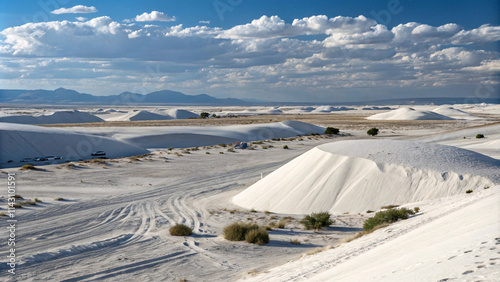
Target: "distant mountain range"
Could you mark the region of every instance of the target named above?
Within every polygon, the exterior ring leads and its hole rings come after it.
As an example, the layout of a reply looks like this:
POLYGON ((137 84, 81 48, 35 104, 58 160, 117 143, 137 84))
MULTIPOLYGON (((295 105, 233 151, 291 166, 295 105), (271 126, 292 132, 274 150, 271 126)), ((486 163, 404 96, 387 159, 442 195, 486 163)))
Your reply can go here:
POLYGON ((488 98, 446 98, 441 97, 425 98, 403 98, 386 100, 351 102, 319 102, 315 101, 307 102, 269 102, 254 100, 244 100, 232 98, 219 99, 206 94, 192 95, 187 95, 180 92, 165 90, 157 91, 146 94, 141 94, 128 92, 124 92, 118 95, 100 96, 95 96, 90 94, 80 93, 74 90, 59 88, 55 90, 4 90, 0 89, 0 103, 9 104, 27 104, 50 105, 148 105, 164 104, 185 105, 218 105, 237 106, 266 105, 270 106, 297 105, 356 105, 360 106, 365 105, 418 105, 433 104, 437 105, 450 104, 470 104, 485 103, 500 104, 500 97, 488 98))
POLYGON ((0 103, 33 104, 95 104, 124 105, 147 104, 180 104, 213 105, 248 105, 253 103, 231 98, 219 99, 206 94, 192 95, 187 95, 180 92, 165 90, 157 91, 146 94, 142 94, 127 92, 122 93, 118 95, 100 96, 96 96, 89 94, 81 93, 69 89, 59 88, 55 90, 0 90, 0 103))

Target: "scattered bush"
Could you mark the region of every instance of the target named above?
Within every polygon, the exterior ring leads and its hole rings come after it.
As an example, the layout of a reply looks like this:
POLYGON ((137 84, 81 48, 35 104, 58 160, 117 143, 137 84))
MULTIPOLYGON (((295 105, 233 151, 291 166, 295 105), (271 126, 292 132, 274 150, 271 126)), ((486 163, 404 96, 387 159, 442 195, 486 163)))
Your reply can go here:
POLYGON ((245 240, 247 243, 251 243, 259 245, 261 245, 269 243, 269 235, 265 229, 261 227, 261 228, 256 229, 252 229, 247 232, 245 236, 245 240))
POLYGON ((252 143, 252 144, 256 144, 260 145, 264 143, 263 141, 255 141, 253 142, 252 143))
POLYGON ((233 241, 241 241, 245 240, 245 237, 248 232, 252 230, 256 230, 260 228, 257 224, 249 223, 241 223, 237 222, 224 227, 223 232, 223 236, 226 240, 233 241))
POLYGON ((230 147, 232 148, 228 148, 227 151, 230 152, 235 152, 234 148, 230 147))
POLYGON ((284 144, 283 149, 289 149, 289 148, 286 144, 285 146, 284 144))
POLYGON ((372 128, 368 130, 367 133, 367 134, 371 136, 375 136, 378 135, 379 131, 380 130, 376 128, 372 128))
POLYGON ((171 236, 188 236, 192 235, 192 229, 189 227, 183 224, 176 224, 169 229, 169 232, 171 236))
POLYGON ((477 133, 476 138, 481 139, 479 138, 484 138, 484 135, 482 134, 478 134, 477 133))
POLYGON ((224 152, 219 152, 219 154, 224 154, 224 152))
POLYGON ((324 133, 325 134, 337 134, 339 133, 339 129, 338 128, 328 127, 327 127, 324 133))
POLYGON ((61 197, 59 197, 54 199, 57 201, 62 201, 65 199, 61 197))
POLYGON ((328 226, 332 224, 333 222, 330 218, 331 215, 327 212, 322 212, 318 213, 312 213, 311 215, 307 215, 299 222, 303 224, 306 229, 321 229, 321 227, 328 226))
POLYGON ((205 151, 205 154, 209 154, 211 153, 207 151, 206 153, 205 151))
POLYGON ((367 231, 372 229, 379 225, 386 223, 392 223, 397 221, 400 219, 407 219, 409 215, 414 214, 414 211, 406 208, 396 209, 391 208, 385 211, 380 211, 375 214, 375 216, 364 221, 363 228, 367 231))
POLYGON ((221 147, 226 147, 227 145, 222 143, 218 145, 221 147))
POLYGON ((290 243, 294 245, 298 245, 301 244, 300 240, 296 239, 292 239, 294 240, 290 240, 290 243))
POLYGON ((201 114, 200 112, 200 117, 204 119, 209 117, 210 115, 210 114, 206 112, 202 112, 201 114))
POLYGON ((473 192, 473 190, 470 190, 470 189, 465 192, 468 194, 473 192))
POLYGON ((420 209, 419 207, 414 207, 414 212, 417 213, 421 210, 420 209))
POLYGON ((261 149, 268 149, 268 146, 264 145, 260 146, 263 148, 261 149))
POLYGON ((34 165, 30 164, 26 164, 22 166, 21 169, 22 170, 35 170, 36 168, 34 165))
POLYGON ((278 228, 280 229, 284 229, 286 227, 287 221, 283 220, 280 220, 277 225, 278 228))
POLYGON ((254 213, 258 212, 256 210, 252 208, 250 211, 250 212, 254 213))

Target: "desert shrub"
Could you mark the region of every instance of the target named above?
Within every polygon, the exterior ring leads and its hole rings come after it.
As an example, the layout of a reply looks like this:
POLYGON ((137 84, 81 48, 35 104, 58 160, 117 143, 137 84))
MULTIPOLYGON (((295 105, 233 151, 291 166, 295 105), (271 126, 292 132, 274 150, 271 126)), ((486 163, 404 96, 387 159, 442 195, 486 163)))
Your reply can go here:
POLYGON ((372 128, 368 130, 367 133, 367 134, 371 136, 375 136, 378 135, 379 131, 380 130, 376 128, 372 128))
POLYGON ((206 153, 205 151, 205 154, 209 154, 211 153, 207 151, 206 153))
POLYGON ((224 154, 224 152, 219 152, 219 154, 224 154))
POLYGON ((291 238, 290 243, 294 245, 298 245, 301 244, 300 240, 296 239, 294 239, 292 240, 291 238))
POLYGON ((226 147, 227 145, 223 143, 219 144, 220 147, 226 147))
POLYGON ((234 148, 230 147, 232 148, 228 148, 227 151, 230 152, 235 152, 234 148))
POLYGON ((287 221, 285 220, 280 220, 277 225, 278 228, 283 229, 286 227, 287 221))
POLYGON ((269 226, 264 226, 265 230, 268 231, 272 231, 272 227, 268 225, 269 226))
POLYGON ((65 199, 61 197, 59 197, 54 199, 57 201, 62 201, 65 199))
POLYGON ((477 133, 476 138, 481 139, 479 138, 484 138, 484 135, 482 134, 478 134, 477 133))
POLYGON ((173 147, 170 147, 166 150, 170 150, 169 151, 173 150, 173 147))
POLYGON ((169 232, 171 236, 190 236, 192 233, 192 229, 189 227, 183 224, 176 224, 169 229, 169 232))
POLYGON ((265 210, 267 211, 264 211, 265 214, 268 215, 272 212, 265 210))
POLYGON ((379 225, 386 223, 392 223, 397 221, 400 219, 407 219, 409 215, 414 214, 414 211, 406 208, 396 209, 391 208, 385 211, 380 211, 375 214, 374 217, 368 219, 364 221, 363 228, 367 231, 372 229, 379 225))
POLYGON ((259 228, 257 229, 252 229, 248 231, 245 235, 245 240, 247 243, 251 243, 259 245, 261 245, 269 243, 269 235, 265 229, 263 228, 259 228))
POLYGON ((202 112, 201 114, 200 112, 200 117, 204 119, 204 118, 208 118, 210 115, 210 114, 206 112, 202 112))
POLYGON ((283 148, 284 149, 289 149, 288 145, 284 145, 283 148))
POLYGON ((273 221, 269 223, 269 226, 273 227, 276 226, 276 222, 273 221))
POLYGON ((21 169, 22 170, 35 170, 36 168, 34 165, 30 164, 26 164, 22 166, 21 169))
POLYGON ((299 222, 303 224, 306 229, 319 229, 322 227, 331 225, 333 222, 330 218, 331 215, 327 212, 322 212, 318 213, 313 213, 309 215, 307 215, 299 222))
POLYGON ((419 207, 414 207, 414 212, 417 213, 421 210, 420 209, 419 207))
POLYGON ((260 146, 263 148, 261 149, 268 149, 269 146, 264 145, 260 146))
POLYGON ((339 129, 331 127, 327 127, 324 133, 325 134, 337 134, 339 133, 339 129))
MULTIPOLYGON (((106 163, 106 161, 102 159, 99 158, 93 159, 87 162, 91 163, 95 164, 93 163, 101 164, 106 163)), ((134 160, 139 161, 138 157, 136 156, 132 156, 128 158, 131 160, 134 160)))
POLYGON ((473 190, 470 190, 470 189, 465 192, 468 194, 473 192, 473 190))
POLYGON ((255 213, 258 211, 252 208, 250 211, 250 212, 255 213))
POLYGON ((256 144, 260 145, 264 143, 263 141, 255 141, 253 142, 252 143, 252 144, 256 144))
POLYGON ((245 237, 247 233, 251 230, 255 230, 259 228, 260 227, 256 224, 250 223, 241 223, 237 222, 224 227, 223 232, 223 237, 228 240, 233 241, 241 241, 245 240, 245 237))

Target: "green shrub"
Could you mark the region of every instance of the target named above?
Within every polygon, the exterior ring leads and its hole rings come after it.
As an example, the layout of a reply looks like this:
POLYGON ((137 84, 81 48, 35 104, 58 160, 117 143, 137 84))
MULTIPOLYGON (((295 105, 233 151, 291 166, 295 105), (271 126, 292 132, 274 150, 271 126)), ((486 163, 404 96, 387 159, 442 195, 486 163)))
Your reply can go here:
POLYGON ((219 144, 220 147, 226 147, 227 145, 223 143, 219 144))
POLYGON ((176 224, 169 229, 169 232, 171 236, 188 236, 192 235, 192 229, 189 227, 183 224, 176 224))
POLYGON ((465 192, 468 194, 473 192, 473 190, 470 190, 470 189, 465 192))
POLYGON ((252 229, 247 232, 245 236, 245 241, 249 243, 258 244, 256 245, 261 245, 269 243, 269 235, 265 229, 263 228, 259 228, 257 229, 252 229))
POLYGON ((338 128, 328 127, 327 127, 324 133, 325 134, 337 134, 339 133, 339 129, 338 128))
POLYGON ((209 117, 210 116, 209 113, 205 112, 201 112, 203 113, 200 113, 200 117, 204 119, 209 117))
POLYGON ((376 128, 372 128, 368 130, 367 133, 367 134, 371 136, 375 136, 378 135, 379 131, 380 130, 376 128))
POLYGON ((482 134, 478 134, 477 133, 476 138, 481 139, 479 138, 484 138, 484 135, 482 134))
POLYGON ((364 221, 363 228, 367 231, 372 229, 379 225, 386 223, 390 223, 398 221, 400 219, 407 219, 409 215, 416 213, 414 211, 406 208, 396 209, 391 208, 385 211, 380 211, 375 214, 374 217, 368 219, 364 221))
POLYGON ((331 225, 333 222, 330 218, 331 215, 327 212, 322 212, 318 213, 313 213, 309 215, 307 215, 299 222, 303 224, 306 229, 319 229, 322 227, 331 225))
POLYGON ((61 197, 59 197, 54 199, 57 201, 62 201, 65 199, 61 197))
POLYGON ((288 145, 284 145, 283 148, 284 149, 289 149, 288 145))
POLYGON ((242 223, 236 222, 224 227, 223 232, 223 236, 226 240, 233 241, 241 241, 245 240, 245 237, 248 232, 252 230, 256 230, 260 228, 257 224, 249 223, 242 223))

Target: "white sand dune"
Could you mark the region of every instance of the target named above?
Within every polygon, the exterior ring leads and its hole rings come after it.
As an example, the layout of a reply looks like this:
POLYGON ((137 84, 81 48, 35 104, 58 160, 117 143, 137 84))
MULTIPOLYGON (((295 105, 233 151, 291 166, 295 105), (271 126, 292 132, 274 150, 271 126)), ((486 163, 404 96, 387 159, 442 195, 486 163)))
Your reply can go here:
POLYGON ((233 198, 233 202, 242 207, 281 213, 300 214, 323 211, 334 213, 353 212, 364 212, 368 210, 376 210, 385 205, 400 204, 444 197, 462 193, 469 189, 493 185, 500 182, 500 161, 471 151, 454 147, 435 144, 406 141, 384 140, 355 140, 335 142, 319 146, 303 154, 248 188, 233 198))
POLYGON ((22 159, 27 158, 41 157, 50 155, 63 157, 62 161, 84 159, 90 159, 93 151, 104 150, 107 157, 114 158, 149 153, 145 149, 116 140, 104 137, 86 134, 78 133, 66 130, 28 125, 9 123, 0 123, 0 167, 4 167, 19 166, 22 159), (9 159, 14 162, 8 163, 9 159))
POLYGON ((139 111, 135 111, 124 114, 125 115, 114 116, 106 119, 106 121, 136 121, 155 120, 169 120, 173 119, 171 116, 167 115, 163 115, 155 113, 148 111, 143 110, 139 111))
POLYGON ((199 117, 199 115, 190 111, 179 109, 170 109, 165 112, 172 118, 175 119, 186 119, 199 117))
POLYGON ((316 108, 313 112, 318 113, 329 113, 339 111, 345 111, 354 110, 354 108, 350 108, 342 106, 320 106, 316 108))
POLYGON ((482 118, 471 115, 470 114, 463 111, 450 106, 441 106, 431 111, 433 112, 450 117, 455 119, 464 120, 478 120, 482 119, 482 118))
MULTIPOLYGON (((167 147, 181 148, 231 143, 243 141, 252 141, 279 138, 293 137, 299 135, 314 133, 323 133, 325 128, 306 123, 295 121, 286 121, 277 123, 244 125, 224 126, 188 127, 177 126, 165 127, 127 128, 108 128, 113 132, 112 137, 125 142, 146 148, 169 148, 167 147)), ((102 132, 106 131, 106 128, 98 128, 102 132)), ((78 130, 89 130, 85 128, 78 130)))
POLYGON ((389 107, 383 107, 373 106, 370 106, 362 108, 362 110, 391 110, 391 108, 389 107))
POLYGON ((365 119, 374 120, 453 120, 453 118, 437 113, 429 111, 422 111, 407 107, 403 107, 398 109, 383 113, 376 114, 368 117, 365 119))
POLYGON ((91 114, 74 110, 72 111, 58 111, 50 114, 37 116, 25 115, 9 115, 5 114, 0 117, 0 122, 16 123, 21 124, 42 124, 77 123, 104 122, 104 120, 91 114))
POLYGON ((497 231, 500 224, 500 208, 498 204, 500 200, 500 186, 490 187, 490 189, 436 201, 420 206, 424 212, 406 220, 395 223, 388 227, 378 230, 373 233, 316 255, 308 256, 272 269, 254 277, 248 278, 249 281, 331 281, 366 281, 497 281, 500 276, 498 249, 500 242, 497 231))

